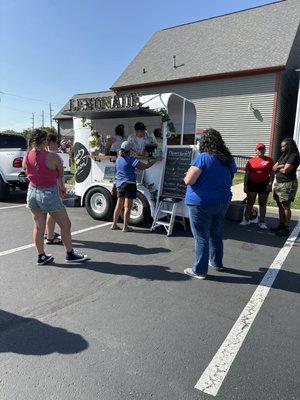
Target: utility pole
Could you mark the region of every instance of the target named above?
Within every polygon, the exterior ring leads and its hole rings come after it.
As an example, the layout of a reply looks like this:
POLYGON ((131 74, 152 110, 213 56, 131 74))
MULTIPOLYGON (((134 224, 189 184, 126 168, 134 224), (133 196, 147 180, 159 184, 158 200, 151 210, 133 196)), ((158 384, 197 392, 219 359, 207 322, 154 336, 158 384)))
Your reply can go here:
POLYGON ((51 129, 52 127, 52 112, 53 110, 51 106, 51 103, 49 103, 49 111, 50 125, 51 129))
POLYGON ((35 119, 35 115, 36 114, 32 113, 32 119, 31 117, 32 124, 32 128, 33 130, 35 125, 34 124, 35 119))
POLYGON ((42 126, 44 129, 44 110, 42 110, 42 126))

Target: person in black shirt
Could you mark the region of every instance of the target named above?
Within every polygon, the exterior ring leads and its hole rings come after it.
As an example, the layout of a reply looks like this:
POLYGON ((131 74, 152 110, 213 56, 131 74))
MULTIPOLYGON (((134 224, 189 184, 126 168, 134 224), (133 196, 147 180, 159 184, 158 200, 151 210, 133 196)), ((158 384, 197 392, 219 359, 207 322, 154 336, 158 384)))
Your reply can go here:
POLYGON ((291 217, 291 204, 294 200, 298 188, 297 169, 300 163, 299 151, 294 140, 290 138, 287 138, 282 141, 281 145, 282 155, 272 169, 275 173, 276 180, 273 191, 273 196, 278 206, 279 214, 279 226, 269 229, 274 232, 275 232, 277 236, 289 236, 289 224, 291 217))

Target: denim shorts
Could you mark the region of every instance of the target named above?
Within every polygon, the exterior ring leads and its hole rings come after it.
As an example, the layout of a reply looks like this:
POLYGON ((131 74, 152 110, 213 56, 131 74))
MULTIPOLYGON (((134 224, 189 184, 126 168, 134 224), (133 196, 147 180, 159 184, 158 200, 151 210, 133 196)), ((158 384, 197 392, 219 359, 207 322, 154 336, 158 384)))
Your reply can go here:
POLYGON ((36 188, 29 185, 27 195, 27 207, 31 210, 39 209, 43 213, 60 211, 65 208, 60 197, 57 186, 48 188, 36 188))

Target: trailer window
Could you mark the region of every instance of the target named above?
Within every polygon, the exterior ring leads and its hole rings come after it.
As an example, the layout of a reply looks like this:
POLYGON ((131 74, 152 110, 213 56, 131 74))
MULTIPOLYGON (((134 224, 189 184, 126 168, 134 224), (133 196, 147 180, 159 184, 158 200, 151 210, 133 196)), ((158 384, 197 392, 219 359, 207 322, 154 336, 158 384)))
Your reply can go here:
POLYGON ((195 134, 184 134, 183 137, 183 145, 194 145, 195 143, 195 134))
POLYGON ((167 145, 180 145, 180 143, 181 135, 179 134, 175 135, 170 136, 172 137, 167 138, 167 145))

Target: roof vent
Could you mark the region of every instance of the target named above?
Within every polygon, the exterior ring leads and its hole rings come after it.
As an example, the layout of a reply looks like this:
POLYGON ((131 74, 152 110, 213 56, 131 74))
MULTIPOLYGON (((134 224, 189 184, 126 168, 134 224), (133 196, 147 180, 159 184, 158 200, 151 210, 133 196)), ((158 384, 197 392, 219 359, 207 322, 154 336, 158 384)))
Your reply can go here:
POLYGON ((177 65, 176 60, 176 55, 173 55, 173 68, 176 69, 185 65, 184 63, 183 63, 179 65, 177 65))
POLYGON ((173 67, 175 70, 177 66, 176 65, 176 55, 173 55, 173 67))
POLYGON ((144 75, 145 73, 146 75, 146 71, 147 72, 145 68, 144 67, 142 71, 144 75))

